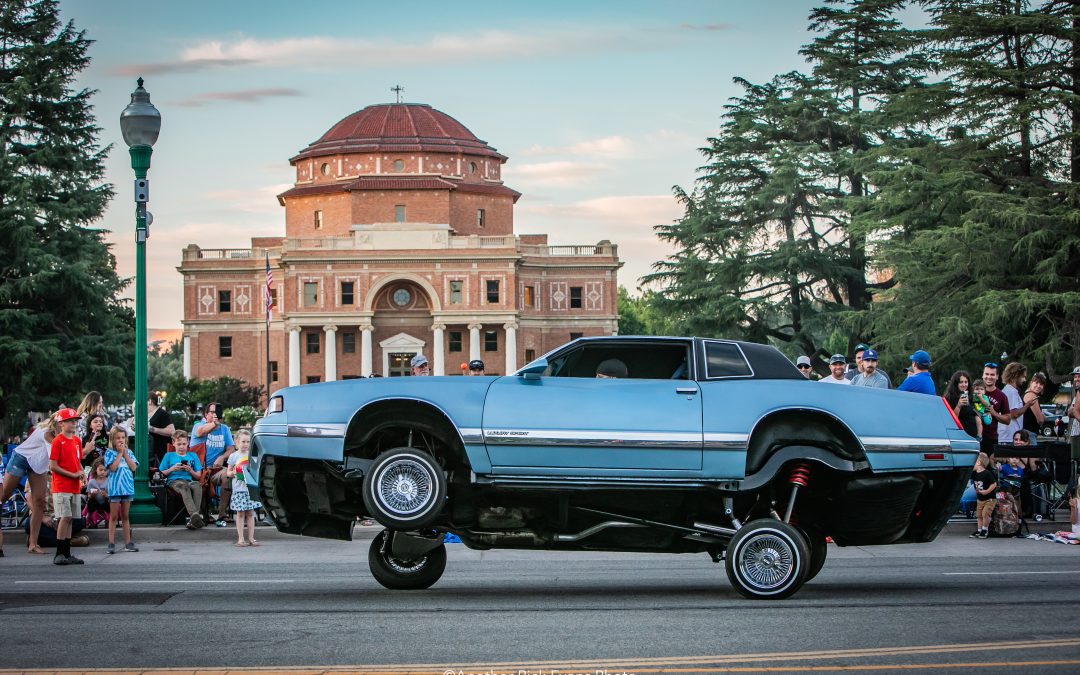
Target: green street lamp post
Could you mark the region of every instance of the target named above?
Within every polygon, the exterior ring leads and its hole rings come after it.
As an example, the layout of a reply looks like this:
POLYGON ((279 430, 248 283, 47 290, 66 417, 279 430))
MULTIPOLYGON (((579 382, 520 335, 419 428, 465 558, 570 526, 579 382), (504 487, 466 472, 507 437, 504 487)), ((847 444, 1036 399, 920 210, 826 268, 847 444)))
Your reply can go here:
POLYGON ((161 123, 160 112, 151 104, 149 94, 143 87, 143 79, 139 77, 136 90, 131 94, 131 101, 121 114, 120 122, 123 138, 129 149, 132 167, 135 173, 134 192, 136 208, 136 310, 135 343, 135 454, 138 464, 135 476, 136 493, 130 512, 131 521, 136 524, 148 524, 160 522, 161 514, 149 489, 147 341, 146 308, 146 253, 145 248, 149 225, 153 218, 146 209, 149 198, 149 185, 147 177, 153 146, 158 137, 161 123))

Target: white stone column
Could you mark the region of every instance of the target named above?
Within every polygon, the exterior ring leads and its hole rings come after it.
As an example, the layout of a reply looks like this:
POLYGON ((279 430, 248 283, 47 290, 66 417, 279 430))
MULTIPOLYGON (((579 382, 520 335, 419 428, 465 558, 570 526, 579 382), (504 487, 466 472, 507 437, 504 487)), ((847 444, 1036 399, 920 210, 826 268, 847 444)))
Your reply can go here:
POLYGON ((361 339, 361 377, 368 377, 372 374, 373 366, 372 339, 373 325, 360 325, 361 339))
POLYGON ((505 335, 505 374, 508 375, 513 373, 517 368, 517 335, 516 337, 517 323, 511 322, 504 325, 505 335))
POLYGON ((185 379, 191 379, 191 340, 190 336, 183 336, 183 375, 185 379))
POLYGON ((433 374, 436 376, 442 376, 446 374, 445 370, 444 345, 444 332, 446 328, 445 324, 439 323, 433 323, 434 342, 432 349, 433 374))
POLYGON ((475 323, 467 325, 470 332, 469 356, 469 360, 476 360, 481 358, 480 339, 480 331, 482 327, 482 324, 475 323))
POLYGON ((325 366, 324 381, 331 382, 336 380, 337 365, 336 360, 337 351, 336 336, 337 326, 333 325, 325 325, 323 328, 325 335, 325 366))
POLYGON ((297 326, 290 326, 289 331, 289 386, 298 386, 300 383, 301 372, 300 365, 300 339, 301 327, 297 326))

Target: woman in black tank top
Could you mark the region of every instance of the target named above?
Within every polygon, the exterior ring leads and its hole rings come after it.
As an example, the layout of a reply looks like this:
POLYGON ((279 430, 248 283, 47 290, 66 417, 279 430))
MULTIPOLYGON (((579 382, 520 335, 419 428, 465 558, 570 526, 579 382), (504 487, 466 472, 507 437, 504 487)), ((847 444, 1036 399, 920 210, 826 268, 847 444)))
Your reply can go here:
MULTIPOLYGON (((1023 416, 1023 429, 1027 430, 1032 436, 1033 446, 1036 437, 1041 434, 1041 430, 1046 420, 1040 406, 1036 404, 1027 409, 1023 416)), ((1038 371, 1032 376, 1031 381, 1023 397, 1025 403, 1032 398, 1038 399, 1043 392, 1047 381, 1046 375, 1038 371)))

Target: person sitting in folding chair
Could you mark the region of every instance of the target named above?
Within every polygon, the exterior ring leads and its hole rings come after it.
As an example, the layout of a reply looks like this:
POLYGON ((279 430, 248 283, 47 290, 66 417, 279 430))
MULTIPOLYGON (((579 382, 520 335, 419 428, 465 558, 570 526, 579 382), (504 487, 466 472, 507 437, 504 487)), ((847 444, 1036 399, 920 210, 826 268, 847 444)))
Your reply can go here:
POLYGON ((222 404, 214 402, 206 406, 203 420, 193 426, 192 448, 197 452, 202 451, 205 458, 204 464, 206 472, 203 478, 210 496, 218 490, 218 513, 209 515, 209 520, 219 527, 226 527, 232 489, 232 479, 228 477, 225 469, 229 458, 235 450, 234 442, 231 430, 224 422, 222 418, 224 410, 222 404))
POLYGON ((186 525, 190 529, 197 529, 205 526, 200 511, 203 494, 201 480, 203 468, 196 454, 188 452, 188 433, 179 429, 173 433, 173 443, 174 451, 166 454, 162 459, 159 469, 166 479, 166 489, 175 491, 183 500, 185 508, 189 516, 186 525))

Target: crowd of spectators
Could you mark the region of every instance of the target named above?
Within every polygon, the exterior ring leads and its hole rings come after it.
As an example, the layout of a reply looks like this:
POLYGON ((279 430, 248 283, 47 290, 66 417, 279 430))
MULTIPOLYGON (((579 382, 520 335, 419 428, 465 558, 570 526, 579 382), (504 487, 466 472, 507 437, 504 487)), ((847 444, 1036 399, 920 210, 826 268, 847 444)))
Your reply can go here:
MULTIPOLYGON (((107 553, 138 552, 130 521, 130 509, 135 493, 135 474, 138 464, 133 448, 131 426, 109 416, 99 392, 89 392, 76 409, 62 405, 31 428, 25 437, 9 437, 0 464, 3 481, 0 504, 19 494, 29 513, 24 519, 28 553, 44 555, 47 548, 55 548, 53 562, 58 565, 82 565, 82 560, 72 554, 71 548, 90 544, 83 528, 108 528, 107 553), (117 548, 116 529, 123 531, 123 547, 117 548)), ((195 423, 191 434, 177 429, 153 392, 147 401, 149 428, 148 451, 150 483, 161 506, 174 494, 182 503, 186 516, 182 523, 193 530, 210 523, 223 528, 236 521, 239 546, 258 546, 254 533, 255 515, 262 506, 249 495, 247 470, 250 435, 245 429, 234 435, 222 419, 223 407, 215 402, 207 405, 202 418, 195 423)), ((0 528, 0 557, 4 557, 2 532, 0 528)))

